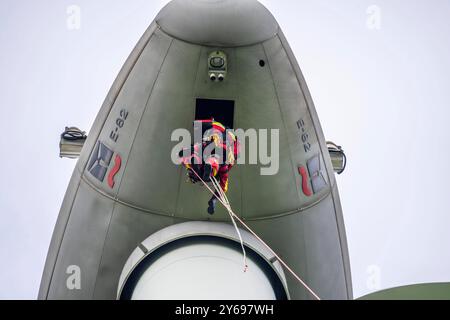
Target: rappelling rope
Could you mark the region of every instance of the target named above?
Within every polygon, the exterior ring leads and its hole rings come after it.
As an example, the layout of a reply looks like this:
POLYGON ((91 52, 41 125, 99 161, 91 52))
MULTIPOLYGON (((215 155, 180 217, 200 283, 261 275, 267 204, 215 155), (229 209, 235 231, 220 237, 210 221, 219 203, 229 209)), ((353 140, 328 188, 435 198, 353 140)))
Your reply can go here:
MULTIPOLYGON (((316 300, 321 300, 319 296, 289 267, 264 240, 263 240, 246 224, 235 214, 231 208, 232 207, 220 198, 217 199, 222 203, 229 213, 234 219, 231 220, 236 219, 254 236, 264 245, 291 274, 316 300)), ((190 169, 205 186, 214 196, 215 193, 208 185, 194 170, 190 169)), ((224 193, 223 192, 220 187, 220 194, 224 193)))
POLYGON ((244 271, 245 273, 248 269, 247 257, 243 239, 242 238, 241 233, 237 225, 233 216, 231 206, 226 195, 218 182, 215 178, 216 177, 211 177, 211 180, 214 187, 226 209, 234 226, 239 238, 243 254, 243 259, 244 271))

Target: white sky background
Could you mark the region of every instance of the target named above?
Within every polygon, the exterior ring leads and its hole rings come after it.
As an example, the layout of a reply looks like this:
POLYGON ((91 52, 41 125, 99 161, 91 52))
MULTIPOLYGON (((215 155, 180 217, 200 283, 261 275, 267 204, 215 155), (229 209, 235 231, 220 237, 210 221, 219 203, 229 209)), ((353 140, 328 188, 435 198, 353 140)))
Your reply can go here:
MULTIPOLYGON (((278 20, 299 62, 314 100, 326 138, 344 146, 349 160, 347 170, 338 179, 348 239, 355 297, 383 288, 419 282, 450 281, 450 196, 449 187, 450 131, 448 127, 450 112, 450 0, 381 0, 377 1, 357 0, 263 0, 265 4, 278 20), (367 27, 367 8, 375 4, 381 11, 380 30, 367 27)), ((1 175, 0 188, 0 298, 36 298, 47 252, 54 226, 75 162, 58 157, 59 135, 66 125, 76 125, 88 132, 114 79, 136 43, 166 1, 131 0, 123 1, 100 0, 50 1, 0 0, 0 106, 1 114, 0 129, 1 175), (81 8, 81 30, 67 29, 67 7, 73 3, 81 8)))

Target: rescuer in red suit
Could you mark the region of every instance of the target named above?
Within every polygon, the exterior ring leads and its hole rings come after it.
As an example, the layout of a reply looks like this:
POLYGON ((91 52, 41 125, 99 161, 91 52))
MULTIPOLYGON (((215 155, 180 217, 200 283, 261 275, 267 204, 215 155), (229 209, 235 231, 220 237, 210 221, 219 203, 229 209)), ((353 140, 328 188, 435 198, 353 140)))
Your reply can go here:
MULTIPOLYGON (((194 130, 201 130, 202 138, 202 142, 194 143, 189 150, 183 150, 180 152, 181 162, 188 170, 188 175, 191 182, 196 183, 200 181, 197 175, 205 182, 211 181, 211 177, 215 177, 218 181, 224 193, 228 191, 229 172, 234 165, 238 156, 239 150, 239 146, 235 135, 218 121, 211 120, 196 120, 194 123, 194 130), (196 175, 191 171, 195 171, 196 175)), ((208 214, 214 214, 218 195, 216 193, 208 202, 208 214)))

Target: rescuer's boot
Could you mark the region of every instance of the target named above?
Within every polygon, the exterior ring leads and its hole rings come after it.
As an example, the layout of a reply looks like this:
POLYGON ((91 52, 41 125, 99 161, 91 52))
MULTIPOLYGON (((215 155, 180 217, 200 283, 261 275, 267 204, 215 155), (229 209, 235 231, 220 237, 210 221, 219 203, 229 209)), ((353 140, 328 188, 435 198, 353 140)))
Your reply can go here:
POLYGON ((212 197, 208 202, 209 207, 208 208, 207 210, 210 215, 213 215, 215 211, 215 207, 216 205, 217 199, 216 197, 212 197))

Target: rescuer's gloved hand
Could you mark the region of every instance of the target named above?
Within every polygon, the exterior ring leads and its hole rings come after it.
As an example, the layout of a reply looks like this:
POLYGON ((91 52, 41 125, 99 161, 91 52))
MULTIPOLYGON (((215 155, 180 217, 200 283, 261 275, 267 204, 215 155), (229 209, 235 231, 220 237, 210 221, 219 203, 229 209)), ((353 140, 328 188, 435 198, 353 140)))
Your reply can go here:
POLYGON ((190 182, 194 184, 198 182, 199 182, 199 180, 197 176, 190 170, 188 170, 187 175, 189 179, 190 182))

